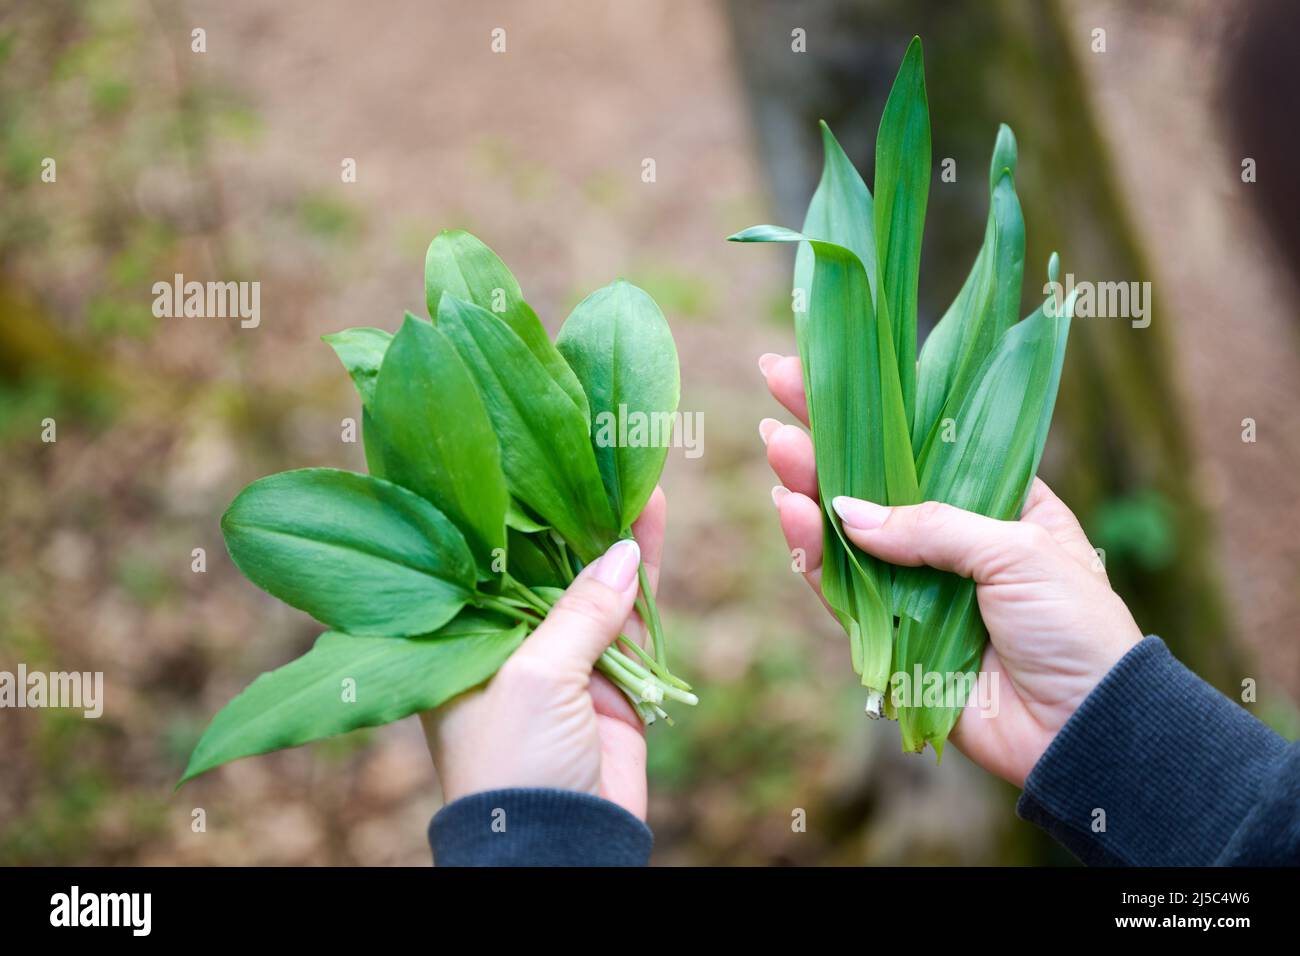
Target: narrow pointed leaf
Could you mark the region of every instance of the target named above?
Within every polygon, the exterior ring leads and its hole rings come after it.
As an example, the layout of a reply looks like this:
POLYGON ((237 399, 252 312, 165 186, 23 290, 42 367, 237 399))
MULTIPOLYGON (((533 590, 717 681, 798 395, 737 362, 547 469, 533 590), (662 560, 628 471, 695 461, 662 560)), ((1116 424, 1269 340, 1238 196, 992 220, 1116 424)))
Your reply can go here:
POLYGON ((496 253, 469 232, 448 229, 433 240, 426 253, 425 274, 426 299, 430 316, 436 318, 443 292, 488 310, 513 330, 584 416, 589 417, 587 399, 577 378, 556 349, 540 320, 524 298, 518 282, 496 253))
POLYGON ((481 581, 493 577, 493 562, 502 556, 506 543, 505 528, 508 497, 497 438, 473 377, 446 336, 431 324, 409 314, 387 351, 375 390, 373 427, 378 438, 387 478, 425 497, 459 527, 475 557, 481 581))
MULTIPOLYGON (((803 234, 820 238, 847 248, 856 254, 866 270, 870 287, 874 291, 877 287, 877 257, 875 241, 872 196, 861 176, 824 120, 820 124, 824 155, 822 175, 808 208, 802 230, 803 234)), ((810 296, 815 260, 811 247, 800 243, 796 257, 794 287, 799 298, 806 303, 810 296)), ((806 308, 796 313, 796 322, 808 313, 806 308)))
POLYGON ((915 401, 917 293, 922 235, 928 197, 931 163, 930 127, 920 38, 915 36, 909 46, 885 106, 876 142, 874 224, 876 253, 880 263, 880 282, 877 290, 877 310, 889 316, 904 404, 910 425, 915 401))
POLYGON ((181 783, 230 760, 294 746, 361 728, 382 725, 437 706, 487 680, 522 642, 526 627, 469 609, 435 634, 411 638, 373 638, 326 631, 307 653, 284 666, 260 676, 216 715, 193 751, 181 783))
POLYGON ((432 632, 454 617, 472 596, 475 580, 474 560, 459 530, 431 503, 405 488, 377 478, 331 469, 318 468, 284 472, 256 481, 240 492, 220 522, 229 552, 238 568, 259 587, 333 628, 364 636, 408 636, 432 632))
POLYGON ((511 494, 564 537, 585 562, 595 558, 617 539, 619 528, 605 492, 590 441, 588 422, 520 339, 508 326, 483 309, 446 293, 438 310, 438 327, 446 333, 475 379, 500 443, 503 467, 511 494))
POLYGON ((591 414, 591 438, 602 480, 621 529, 627 529, 640 514, 659 480, 672 437, 673 417, 679 402, 680 380, 676 348, 666 320, 653 299, 634 285, 620 280, 595 292, 578 304, 563 325, 555 343, 587 393, 591 414))
POLYGON ((937 440, 944 419, 953 416, 965 400, 976 376, 1001 335, 1018 320, 1024 260, 1025 235, 1023 216, 1015 190, 1016 144, 1010 128, 1004 125, 999 130, 990 171, 990 207, 984 240, 974 266, 955 301, 930 335, 921 354, 918 376, 918 393, 913 432, 913 447, 919 461, 929 444, 937 440))

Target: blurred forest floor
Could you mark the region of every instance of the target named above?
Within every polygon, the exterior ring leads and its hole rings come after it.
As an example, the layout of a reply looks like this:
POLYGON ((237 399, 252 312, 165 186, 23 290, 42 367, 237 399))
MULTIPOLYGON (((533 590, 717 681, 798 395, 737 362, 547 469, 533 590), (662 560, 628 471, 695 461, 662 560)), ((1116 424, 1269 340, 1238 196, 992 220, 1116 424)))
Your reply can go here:
MULTIPOLYGON (((248 584, 226 559, 216 519, 243 484, 280 468, 326 465, 365 470, 359 447, 340 442, 340 420, 358 415, 352 387, 319 335, 355 324, 396 329, 403 310, 422 311, 422 251, 440 228, 469 228, 501 254, 552 331, 584 293, 621 275, 647 288, 669 315, 683 363, 683 411, 704 413, 704 457, 671 453, 665 479, 670 515, 662 602, 682 672, 701 688, 701 706, 651 731, 652 823, 658 863, 1010 863, 1061 859, 1011 813, 1014 794, 951 752, 943 764, 899 755, 896 729, 865 722, 842 636, 793 572, 771 510, 757 419, 777 413, 755 369, 760 352, 792 350, 787 277, 772 259, 722 242, 735 229, 772 218, 721 6, 690 2, 479 5, 378 0, 364 6, 291 0, 281 3, 58 3, 0 26, 40 42, 8 49, 3 162, 29 173, 46 154, 59 157, 58 190, 37 185, 8 199, 0 242, 0 306, 6 314, 0 432, 5 461, 0 568, 0 665, 106 671, 107 712, 96 722, 55 711, 6 711, 0 721, 0 863, 263 864, 428 864, 424 829, 440 798, 415 720, 225 767, 172 793, 186 754, 212 714, 252 678, 307 649, 320 629, 248 584), (145 290, 171 274, 262 282, 262 327, 243 331, 230 319, 153 320, 145 290), (44 48, 59 64, 22 106, 9 86, 44 48), (59 420, 57 444, 36 442, 45 416, 59 420), (208 53, 189 53, 191 27, 206 28, 208 53), (507 27, 507 54, 489 51, 494 26, 507 27), (194 547, 207 549, 207 573, 190 572, 194 547), (343 158, 356 159, 358 182, 339 181, 343 158), (807 833, 791 830, 795 810, 808 811, 807 833), (641 181, 644 158, 655 159, 656 182, 641 181), (190 827, 196 807, 206 811, 205 833, 190 827)), ((1090 74, 1140 228, 1187 320, 1173 335, 1223 549, 1223 568, 1251 661, 1300 694, 1294 625, 1300 570, 1295 531, 1298 359, 1291 294, 1245 246, 1253 228, 1236 201, 1160 169, 1161 138, 1179 137, 1183 170, 1207 176, 1210 93, 1180 66, 1197 26, 1084 0, 1066 5, 1082 39, 1098 10, 1164 55, 1120 56, 1124 69, 1090 74), (1251 271, 1256 298, 1204 305, 1227 263, 1251 271), (1179 126, 1157 101, 1172 89, 1200 106, 1179 126), (1242 447, 1237 422, 1250 414, 1279 441, 1242 447), (1205 242, 1175 262, 1158 255, 1191 231, 1205 242), (1243 334, 1220 317, 1243 309, 1269 326, 1243 334)))

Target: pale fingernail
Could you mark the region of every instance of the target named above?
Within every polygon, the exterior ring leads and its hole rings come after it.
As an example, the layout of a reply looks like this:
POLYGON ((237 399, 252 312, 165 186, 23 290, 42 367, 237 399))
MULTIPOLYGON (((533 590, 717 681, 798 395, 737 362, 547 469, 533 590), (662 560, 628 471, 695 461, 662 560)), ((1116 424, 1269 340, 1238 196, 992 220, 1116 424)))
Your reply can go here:
POLYGON ((788 489, 781 485, 772 487, 771 494, 774 506, 779 510, 782 502, 790 493, 788 489))
POLYGON ((833 498, 832 506, 845 525, 860 530, 874 530, 883 525, 890 512, 889 508, 869 501, 843 496, 833 498))
POLYGON ((767 445, 773 433, 777 430, 782 427, 782 423, 778 420, 770 418, 765 418, 760 421, 758 428, 761 440, 767 445))
POLYGON ((594 574, 596 580, 620 592, 626 590, 636 577, 640 561, 640 551, 636 540, 626 539, 615 542, 598 561, 594 574))
POLYGON ((768 375, 772 366, 783 357, 776 353, 764 353, 758 360, 758 366, 764 376, 768 375))

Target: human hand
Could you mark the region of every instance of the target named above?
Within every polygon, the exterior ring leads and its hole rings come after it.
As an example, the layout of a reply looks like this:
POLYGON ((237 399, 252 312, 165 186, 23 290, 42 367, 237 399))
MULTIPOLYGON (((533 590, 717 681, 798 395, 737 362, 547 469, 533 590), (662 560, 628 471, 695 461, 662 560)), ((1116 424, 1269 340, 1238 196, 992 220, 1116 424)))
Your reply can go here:
POLYGON ((664 494, 657 488, 633 528, 637 541, 621 541, 584 569, 543 621, 483 688, 472 690, 421 718, 447 803, 469 794, 501 788, 536 787, 572 790, 604 797, 644 820, 647 800, 646 747, 642 723, 626 697, 603 676, 593 672, 593 665, 619 634, 644 643, 644 631, 639 618, 631 614, 637 591, 638 560, 644 562, 651 585, 657 584, 666 510, 664 494))
MULTIPOLYGON (((998 678, 998 708, 995 715, 982 713, 975 701, 968 703, 949 739, 979 766, 1019 786, 1067 720, 1112 666, 1143 637, 1128 609, 1111 588, 1103 567, 1074 515, 1040 480, 1035 478, 1019 521, 1001 521, 933 502, 894 508, 850 498, 838 498, 833 504, 848 538, 863 551, 900 566, 925 564, 975 579, 979 607, 990 638, 980 668, 998 678)), ((822 525, 812 438, 803 429, 766 418, 759 424, 769 462, 783 484, 772 490, 786 542, 807 555, 807 579, 820 596, 822 525)), ((766 354, 759 365, 775 398, 806 425, 807 411, 799 359, 766 354)))

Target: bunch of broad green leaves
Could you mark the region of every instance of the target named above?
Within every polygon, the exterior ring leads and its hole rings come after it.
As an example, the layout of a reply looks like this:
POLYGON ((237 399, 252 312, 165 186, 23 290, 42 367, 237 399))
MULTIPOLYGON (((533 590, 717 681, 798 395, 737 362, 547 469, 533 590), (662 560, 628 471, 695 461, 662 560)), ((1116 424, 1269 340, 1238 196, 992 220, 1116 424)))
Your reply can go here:
MULTIPOLYGON (((647 293, 621 280, 595 292, 574 308, 553 344, 510 271, 488 247, 466 232, 443 232, 428 247, 424 279, 431 322, 408 313, 398 333, 358 327, 327 336, 360 393, 367 475, 325 468, 289 471, 258 480, 240 492, 220 522, 232 560, 252 582, 330 628, 303 657, 258 678, 215 717, 192 753, 183 781, 232 759, 279 749, 428 710, 487 680, 542 620, 577 572, 629 532, 656 486, 666 457, 667 441, 618 441, 646 430, 613 428, 617 420, 672 422, 680 395, 676 349, 664 316, 647 293)), ((649 635, 649 649, 620 636, 596 666, 624 692, 647 723, 662 715, 665 699, 695 704, 690 687, 668 671, 662 627, 643 567, 636 607, 649 635)))
MULTIPOLYGON (((853 664, 868 692, 867 713, 897 718, 905 751, 920 751, 928 740, 940 754, 978 670, 987 635, 976 604, 973 581, 933 569, 894 567, 863 553, 848 541, 830 503, 841 494, 896 506, 934 499, 1000 519, 1017 518, 1038 466, 1055 402, 1073 302, 1050 298, 1022 322, 1018 320, 1024 261, 1024 222, 1015 189, 1016 143, 1005 124, 998 131, 989 175, 990 209, 982 246, 963 287, 917 357, 917 292, 921 240, 931 172, 930 131, 920 40, 913 38, 888 98, 876 140, 874 196, 823 122, 824 170, 800 232, 760 225, 730 237, 744 242, 798 242, 793 295, 795 326, 816 458, 825 540, 822 593, 850 637, 853 664), (924 686, 945 690, 917 702, 918 672, 924 686), (905 681, 913 686, 906 700, 899 692, 905 681)), ((1059 265, 1054 253, 1047 269, 1054 288, 1059 265)))

